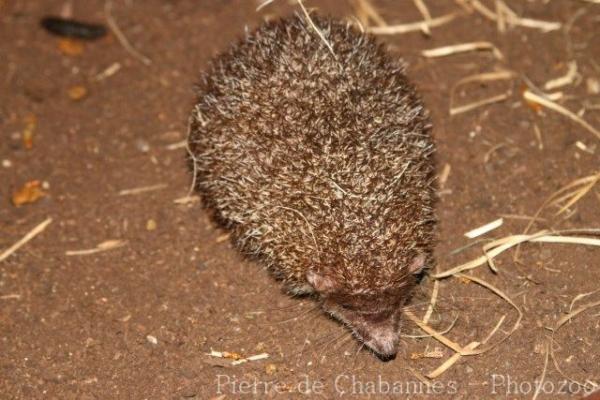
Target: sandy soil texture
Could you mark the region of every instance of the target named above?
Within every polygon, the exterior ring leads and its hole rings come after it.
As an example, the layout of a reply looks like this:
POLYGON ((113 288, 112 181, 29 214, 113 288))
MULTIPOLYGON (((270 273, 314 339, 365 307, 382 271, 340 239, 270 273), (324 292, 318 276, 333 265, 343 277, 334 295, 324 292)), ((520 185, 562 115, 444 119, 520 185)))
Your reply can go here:
MULTIPOLYGON (((257 12, 254 1, 131 0, 49 1, 0 1, 0 254, 49 217, 52 221, 35 237, 0 262, 0 399, 136 399, 331 398, 533 398, 541 380, 539 399, 580 398, 585 389, 600 383, 600 248, 584 244, 524 243, 515 261, 515 248, 494 258, 495 273, 486 264, 466 273, 491 284, 513 302, 514 307, 488 288, 464 278, 439 279, 436 304, 428 324, 462 347, 483 340, 494 331, 487 344, 502 342, 483 354, 464 356, 434 380, 426 377, 456 353, 406 318, 401 355, 384 364, 349 337, 343 327, 316 310, 313 300, 288 298, 264 269, 237 253, 197 200, 176 202, 187 195, 191 179, 182 145, 193 100, 193 85, 211 58, 264 19, 300 12, 297 4, 278 0, 257 12), (99 40, 85 43, 61 40, 39 27, 41 17, 62 14, 106 25, 111 33, 99 40), (269 357, 232 365, 232 358, 265 354, 269 357), (210 356, 211 351, 236 353, 224 358, 210 356), (511 335, 518 317, 517 307, 524 316, 511 335), (124 49, 123 37, 137 53, 124 49), (582 307, 568 322, 561 319, 582 307)), ((440 176, 438 273, 479 257, 487 240, 522 233, 548 197, 573 181, 600 173, 600 138, 591 131, 600 127, 600 6, 589 0, 499 1, 501 22, 494 1, 424 1, 434 19, 456 12, 454 18, 431 28, 429 36, 420 31, 380 36, 392 54, 409 62, 408 75, 416 83, 433 115, 440 176), (473 42, 489 42, 481 50, 428 58, 422 50, 473 42), (503 217, 500 228, 470 240, 463 233, 503 217), (535 100, 541 93, 552 94, 549 101, 585 120, 588 126, 535 100), (462 79, 486 72, 487 81, 462 79), (505 3, 516 16, 501 7, 505 3)), ((556 215, 572 196, 545 206, 529 232, 600 228, 600 187, 591 177, 563 193, 589 188, 578 200, 556 215)), ((424 17, 412 0, 369 2, 389 25, 421 21, 424 17)), ((365 19, 365 2, 307 1, 306 6, 337 17, 365 19)), ((434 291, 434 278, 425 278, 411 302, 410 311, 422 319, 434 291)), ((592 237, 587 232, 569 232, 564 235, 592 237)))

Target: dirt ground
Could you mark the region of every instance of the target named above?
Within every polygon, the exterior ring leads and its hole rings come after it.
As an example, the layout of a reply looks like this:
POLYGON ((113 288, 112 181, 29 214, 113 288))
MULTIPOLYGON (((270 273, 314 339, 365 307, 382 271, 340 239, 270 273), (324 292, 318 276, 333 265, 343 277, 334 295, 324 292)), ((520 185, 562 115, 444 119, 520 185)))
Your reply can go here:
MULTIPOLYGON (((242 397, 269 398, 532 398, 542 375, 544 384, 538 398, 580 398, 586 388, 600 383, 600 308, 589 308, 567 323, 553 335, 553 358, 547 356, 552 326, 572 308, 599 302, 600 249, 576 244, 531 243, 522 245, 518 263, 512 250, 495 259, 497 274, 484 266, 470 273, 501 289, 524 312, 521 324, 511 336, 486 353, 462 358, 427 387, 417 376, 430 373, 454 353, 433 338, 404 337, 401 354, 391 362, 383 363, 352 340, 341 340, 344 328, 315 310, 312 300, 288 298, 262 268, 238 255, 198 202, 179 204, 173 201, 186 196, 191 181, 180 142, 185 138, 187 118, 193 102, 193 85, 210 58, 264 19, 296 12, 298 6, 279 0, 256 13, 254 1, 114 1, 110 14, 132 46, 151 61, 148 65, 125 50, 115 34, 80 47, 60 42, 38 26, 41 17, 71 12, 75 18, 107 24, 104 1, 49 0, 32 2, 0 1, 0 130, 0 253, 48 217, 53 219, 43 232, 0 263, 0 399, 226 399, 242 397), (46 196, 17 208, 10 202, 14 192, 31 180, 39 180, 46 196), (207 356, 212 350, 234 352, 246 356, 268 353, 268 358, 235 365, 228 359, 207 356), (92 254, 66 254, 70 251, 91 249, 110 239, 124 245, 92 254), (75 86, 83 86, 88 93, 80 99, 75 86), (23 135, 33 131, 30 150, 23 135), (142 193, 120 191, 149 186, 142 193)), ((421 92, 433 115, 440 173, 449 164, 450 172, 440 194, 437 269, 444 270, 481 255, 482 242, 456 254, 451 252, 473 242, 462 234, 504 215, 504 224, 485 239, 521 233, 547 197, 573 180, 597 173, 600 165, 599 137, 561 114, 523 101, 524 82, 537 86, 567 73, 569 60, 577 62, 577 79, 561 88, 560 104, 600 129, 600 98, 593 85, 600 77, 600 6, 587 1, 507 1, 517 15, 564 24, 560 30, 545 32, 535 28, 513 27, 501 35, 495 23, 476 12, 468 14, 453 1, 426 1, 434 18, 454 11, 461 13, 453 21, 433 29, 430 38, 420 32, 380 37, 393 54, 409 62, 408 73, 421 92), (457 89, 454 104, 464 104, 511 91, 505 100, 450 117, 450 89, 463 77, 502 68, 518 72, 511 80, 466 84, 457 89), (503 53, 503 61, 487 50, 431 59, 420 56, 420 50, 472 41, 490 41, 503 53)), ((430 323, 463 346, 484 339, 504 316, 504 321, 488 343, 498 342, 509 333, 518 316, 516 310, 490 290, 463 279, 440 280, 438 301, 430 323)), ((594 187, 565 213, 555 217, 556 208, 547 208, 532 230, 600 228, 600 187, 594 187)), ((412 1, 371 1, 388 23, 404 23, 423 19, 412 1)), ((307 5, 343 19, 356 14, 346 1, 311 1, 307 5)), ((424 279, 411 303, 413 312, 422 317, 433 291, 433 279, 424 279)), ((407 335, 425 334, 407 319, 404 330, 407 335)))

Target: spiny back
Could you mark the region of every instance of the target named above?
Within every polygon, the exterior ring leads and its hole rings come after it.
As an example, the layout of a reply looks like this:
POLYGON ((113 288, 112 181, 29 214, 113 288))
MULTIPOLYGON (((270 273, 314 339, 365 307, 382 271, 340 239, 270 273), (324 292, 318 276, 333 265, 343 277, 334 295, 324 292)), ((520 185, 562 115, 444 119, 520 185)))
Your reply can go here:
POLYGON ((433 221, 433 148, 428 117, 412 86, 405 77, 403 65, 391 59, 373 38, 339 22, 311 16, 333 49, 335 57, 304 18, 293 17, 264 25, 214 61, 199 86, 197 103, 192 114, 189 143, 195 166, 196 182, 206 204, 224 224, 232 229, 235 243, 245 252, 257 256, 292 291, 306 286, 306 272, 310 267, 331 278, 348 292, 374 293, 410 284, 406 267, 417 254, 431 254, 433 221))

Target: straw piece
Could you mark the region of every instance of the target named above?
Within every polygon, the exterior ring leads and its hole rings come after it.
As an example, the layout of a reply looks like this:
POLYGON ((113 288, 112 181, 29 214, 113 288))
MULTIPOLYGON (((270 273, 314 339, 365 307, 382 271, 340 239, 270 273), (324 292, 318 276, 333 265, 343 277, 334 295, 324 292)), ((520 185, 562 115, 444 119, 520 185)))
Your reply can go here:
POLYGON ((571 302, 570 304, 569 311, 570 313, 572 311, 574 306, 576 302, 582 299, 600 291, 600 289, 597 290, 585 293, 579 294, 576 296, 574 298, 571 302))
MULTIPOLYGON (((443 330, 437 332, 443 335, 449 333, 455 325, 459 317, 458 314, 454 319, 449 325, 448 327, 443 330)), ((416 339, 429 338, 432 336, 428 334, 426 335, 414 335, 402 334, 401 337, 408 338, 416 339)))
POLYGON ((575 317, 579 314, 591 308, 595 307, 600 306, 600 301, 596 301, 585 305, 578 308, 559 319, 552 331, 556 331, 562 327, 565 323, 569 321, 575 317))
POLYGON ((401 34, 418 31, 422 31, 423 25, 427 25, 428 28, 438 27, 451 21, 458 15, 455 13, 451 13, 440 17, 434 18, 428 21, 421 21, 403 24, 383 26, 373 27, 368 28, 367 32, 377 35, 388 35, 401 34))
POLYGON ((423 330, 441 343, 457 353, 463 353, 464 349, 458 344, 447 338, 428 325, 424 323, 419 319, 409 310, 405 310, 404 313, 407 317, 423 330))
POLYGON ((480 346, 478 345, 487 343, 495 334, 503 323, 506 317, 503 315, 498 322, 482 342, 473 342, 464 347, 462 352, 454 354, 437 368, 428 374, 427 377, 432 379, 437 377, 443 373, 460 359, 460 357, 467 355, 474 355, 484 353, 492 349, 510 337, 519 327, 523 318, 523 314, 520 309, 505 293, 483 280, 469 275, 458 274, 457 277, 470 280, 490 290, 507 302, 518 312, 518 318, 509 333, 497 342, 484 348, 476 349, 480 346))
POLYGON ((550 351, 549 347, 551 343, 547 342, 545 348, 545 357, 543 369, 542 374, 539 381, 539 384, 536 384, 536 389, 533 397, 532 400, 536 400, 544 383, 546 375, 548 364, 550 351))
POLYGON ((377 26, 388 26, 387 22, 383 19, 379 13, 371 3, 369 0, 356 0, 354 1, 356 8, 360 9, 367 17, 371 19, 375 22, 377 26))
MULTIPOLYGON (((512 335, 520 326, 523 317, 523 313, 521 310, 505 293, 489 283, 479 278, 469 275, 460 273, 455 275, 456 277, 472 281, 488 289, 511 305, 518 313, 517 319, 508 333, 498 341, 492 344, 476 350, 468 351, 464 350, 463 355, 471 355, 482 354, 492 349, 502 343, 512 335)), ((486 343, 499 328, 504 319, 502 317, 492 332, 488 335, 483 343, 486 343)))
POLYGON ((315 24, 303 3, 302 0, 296 0, 298 4, 302 10, 307 20, 312 28, 317 34, 322 41, 328 49, 334 58, 335 59, 337 59, 337 57, 330 42, 326 39, 324 35, 321 31, 315 24))
POLYGON ((521 17, 513 19, 509 19, 509 23, 519 26, 528 28, 541 29, 544 33, 552 31, 561 29, 562 24, 558 22, 554 22, 542 21, 529 18, 524 18, 521 17))
POLYGON ((64 255, 68 256, 89 255, 101 252, 107 251, 125 246, 127 242, 123 240, 107 240, 97 245, 95 248, 79 250, 74 250, 66 251, 64 255))
POLYGON ((165 184, 157 184, 155 185, 147 186, 134 188, 130 189, 125 189, 118 192, 119 197, 120 196, 132 195, 153 191, 160 190, 165 188, 169 185, 165 184))
POLYGON ((148 65, 152 64, 152 60, 135 49, 131 44, 123 32, 122 32, 111 13, 112 9, 112 1, 108 0, 105 4, 105 15, 107 23, 111 30, 114 34, 119 42, 125 50, 135 58, 142 62, 143 64, 148 65))
POLYGON ((500 218, 496 220, 477 228, 467 232, 463 235, 465 236, 471 239, 472 239, 485 234, 503 225, 503 220, 504 219, 500 218))
POLYGON ((264 0, 263 2, 259 4, 255 10, 257 12, 259 11, 270 4, 274 2, 274 0, 264 0))
POLYGON ((170 144, 164 147, 168 150, 175 150, 179 149, 184 148, 187 146, 187 139, 174 143, 170 144))
POLYGON ((405 369, 412 373, 418 380, 425 384, 428 388, 431 387, 432 383, 424 376, 419 372, 410 367, 406 367, 405 369))
POLYGON ((497 21, 497 27, 499 32, 504 33, 506 32, 506 28, 507 24, 505 16, 505 13, 502 12, 502 7, 503 3, 499 0, 495 0, 496 11, 497 21))
POLYGON ((548 81, 544 84, 544 89, 548 91, 553 90, 560 87, 568 85, 574 82, 578 74, 577 70, 578 70, 577 64, 574 60, 568 63, 568 70, 566 74, 558 78, 553 79, 548 81))
MULTIPOLYGON (((463 355, 456 353, 450 357, 443 363, 433 371, 427 374, 426 377, 430 379, 434 379, 438 377, 442 374, 458 361, 463 355)), ((465 350, 474 350, 481 344, 477 341, 469 343, 466 347, 465 345, 465 350)))
POLYGON ((436 303, 439 290, 439 280, 435 280, 433 289, 432 294, 428 308, 424 317, 423 318, 423 323, 427 325, 431 316, 436 303))
POLYGON ((513 93, 509 91, 509 92, 497 95, 481 100, 475 102, 460 106, 451 108, 450 113, 451 116, 470 111, 486 105, 488 105, 503 101, 509 98, 513 93))
POLYGON ((504 100, 507 94, 503 94, 494 98, 484 100, 484 101, 477 102, 457 107, 453 106, 455 95, 457 88, 463 85, 474 82, 486 82, 502 80, 509 80, 515 77, 516 75, 513 71, 507 70, 498 70, 500 71, 489 72, 471 75, 461 79, 454 84, 450 92, 450 114, 452 115, 471 110, 486 104, 504 100))
POLYGON ((569 312, 569 313, 558 320, 554 327, 549 329, 552 331, 551 337, 549 341, 549 346, 550 356, 557 371, 564 377, 568 380, 584 388, 589 389, 587 381, 586 384, 581 383, 565 374, 560 367, 560 366, 554 355, 554 350, 553 346, 554 340, 554 336, 559 329, 567 322, 574 318, 581 313, 591 308, 595 307, 600 306, 600 300, 580 307, 574 311, 569 312))
POLYGON ((414 3, 417 8, 423 17, 426 23, 422 25, 422 32, 428 36, 431 35, 430 29, 428 24, 431 20, 432 18, 429 10, 427 6, 424 2, 423 0, 413 0, 414 3))
MULTIPOLYGON (((561 188, 546 199, 538 209, 535 214, 533 219, 529 222, 525 229, 524 228, 523 234, 527 234, 541 213, 547 205, 552 204, 556 204, 562 200, 565 196, 558 197, 570 189, 579 185, 584 185, 592 181, 596 181, 600 176, 600 172, 597 174, 578 179, 561 188)), ((513 259, 517 261, 520 251, 520 244, 516 250, 513 259)), ((571 195, 569 193, 568 199, 571 195)))
POLYGON ((501 0, 496 0, 496 8, 499 13, 495 13, 484 5, 478 0, 470 0, 470 5, 478 12, 487 19, 498 22, 499 14, 504 14, 502 17, 507 24, 529 28, 539 29, 545 32, 561 29, 562 24, 558 22, 550 22, 520 17, 501 0))
POLYGON ((439 176, 438 180, 440 189, 443 189, 445 186, 449 177, 451 170, 451 165, 448 163, 446 163, 443 168, 442 171, 439 176))
POLYGON ((242 357, 239 353, 223 351, 224 352, 212 350, 210 353, 205 354, 212 357, 228 359, 234 360, 230 364, 234 366, 251 361, 256 361, 269 358, 269 353, 263 353, 247 357, 242 357))
POLYGON ((577 202, 587 194, 600 180, 600 173, 594 175, 574 181, 570 186, 571 188, 573 183, 580 185, 583 183, 583 187, 577 190, 568 193, 558 198, 552 202, 553 205, 557 205, 568 199, 568 200, 556 213, 557 216, 565 211, 577 202))
POLYGON ((554 102, 536 94, 526 89, 523 93, 523 97, 528 101, 533 102, 550 109, 563 115, 576 122, 583 127, 592 133, 600 139, 600 131, 596 129, 580 117, 575 114, 562 106, 557 104, 554 102))
POLYGON ((496 46, 490 42, 484 41, 479 41, 475 42, 472 42, 446 46, 421 51, 422 55, 429 58, 441 57, 468 52, 475 51, 487 50, 491 51, 498 60, 503 60, 504 56, 496 46))
POLYGON ((489 262, 505 251, 521 243, 528 242, 556 243, 569 244, 580 244, 594 246, 600 246, 600 239, 585 237, 559 236, 559 232, 555 234, 545 231, 541 231, 531 235, 516 235, 508 236, 490 243, 483 247, 484 255, 446 271, 431 275, 435 279, 441 279, 469 270, 476 268, 489 262))
POLYGON ((0 254, 0 262, 4 261, 7 258, 14 253, 24 245, 46 229, 47 226, 52 222, 52 218, 49 217, 41 223, 39 224, 30 231, 21 239, 0 254))
POLYGON ((267 353, 262 353, 260 354, 251 356, 241 359, 232 361, 231 365, 237 365, 251 361, 256 361, 265 359, 269 358, 269 354, 267 353))
POLYGON ((516 73, 512 71, 503 69, 498 71, 482 73, 471 75, 461 79, 453 86, 452 91, 455 91, 457 87, 461 86, 468 83, 475 82, 485 82, 501 80, 508 80, 514 78, 516 75, 516 73))
POLYGON ((493 21, 496 21, 498 17, 496 13, 495 13, 485 6, 478 0, 471 0, 470 3, 471 6, 482 15, 487 18, 493 21))
POLYGON ((172 201, 176 204, 190 204, 198 202, 202 199, 197 195, 187 195, 182 197, 181 197, 174 200, 172 201))

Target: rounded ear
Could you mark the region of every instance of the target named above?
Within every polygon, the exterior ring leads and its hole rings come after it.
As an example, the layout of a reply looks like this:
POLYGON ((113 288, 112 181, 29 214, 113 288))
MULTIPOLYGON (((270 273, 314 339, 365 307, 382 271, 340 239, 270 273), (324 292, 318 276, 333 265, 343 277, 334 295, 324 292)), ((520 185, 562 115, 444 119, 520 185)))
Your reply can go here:
POLYGON ((413 274, 417 274, 421 273, 425 266, 425 261, 426 259, 425 255, 421 253, 417 255, 409 266, 409 272, 413 274))
POLYGON ((322 293, 328 293, 333 291, 336 286, 334 282, 331 278, 321 274, 312 270, 309 270, 306 275, 307 280, 309 284, 313 286, 316 291, 322 293))

